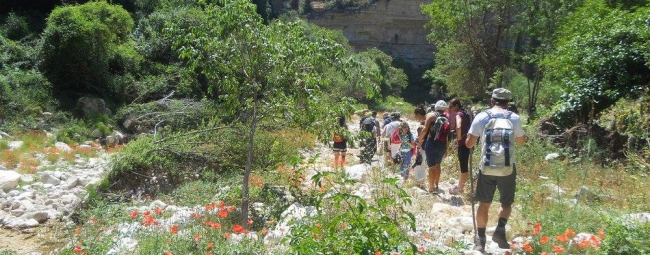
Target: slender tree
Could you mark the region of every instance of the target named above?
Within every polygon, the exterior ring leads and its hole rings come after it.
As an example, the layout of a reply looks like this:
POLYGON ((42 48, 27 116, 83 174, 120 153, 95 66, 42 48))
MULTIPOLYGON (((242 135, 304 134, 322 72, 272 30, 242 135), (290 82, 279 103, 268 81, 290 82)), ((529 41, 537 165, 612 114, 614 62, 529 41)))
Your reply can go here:
POLYGON ((242 182, 242 224, 247 220, 249 207, 249 175, 252 169, 254 136, 261 122, 286 126, 299 126, 305 129, 315 129, 328 126, 323 124, 327 118, 335 119, 326 115, 338 112, 329 109, 335 101, 327 100, 326 89, 328 81, 321 72, 330 65, 337 66, 345 52, 340 44, 327 36, 316 34, 306 34, 299 21, 289 21, 277 20, 268 25, 256 13, 254 4, 245 0, 235 0, 215 5, 206 5, 205 10, 208 17, 207 22, 188 30, 176 44, 181 53, 181 58, 188 60, 192 66, 201 70, 210 81, 209 92, 218 101, 218 107, 249 126, 247 156, 247 161, 242 182))

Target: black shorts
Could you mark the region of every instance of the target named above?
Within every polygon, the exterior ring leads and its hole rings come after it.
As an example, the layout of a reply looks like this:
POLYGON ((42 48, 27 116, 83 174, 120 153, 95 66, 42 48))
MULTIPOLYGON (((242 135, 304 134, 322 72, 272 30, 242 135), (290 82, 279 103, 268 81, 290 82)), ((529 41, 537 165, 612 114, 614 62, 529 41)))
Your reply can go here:
POLYGON ((483 203, 492 203, 493 199, 496 189, 498 189, 500 194, 499 202, 504 206, 509 206, 514 203, 516 186, 516 167, 513 163, 513 173, 508 176, 489 176, 479 172, 475 196, 477 200, 483 203))
POLYGON ((428 167, 432 167, 437 164, 441 164, 443 157, 446 152, 446 143, 445 143, 438 141, 429 141, 428 138, 425 144, 425 148, 424 148, 428 167))
POLYGON ((343 142, 334 142, 333 147, 333 151, 336 152, 346 152, 347 150, 347 144, 344 140, 343 142))

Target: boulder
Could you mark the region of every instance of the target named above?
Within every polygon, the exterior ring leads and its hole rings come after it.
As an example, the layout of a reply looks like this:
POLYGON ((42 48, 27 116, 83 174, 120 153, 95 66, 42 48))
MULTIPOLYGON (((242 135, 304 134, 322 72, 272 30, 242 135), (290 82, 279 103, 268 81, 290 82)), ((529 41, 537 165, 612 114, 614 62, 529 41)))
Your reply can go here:
POLYGON ((65 143, 61 142, 57 142, 56 141, 55 146, 59 151, 64 152, 71 152, 72 150, 72 148, 68 145, 65 143))
POLYGON ((112 115, 111 110, 107 108, 105 103, 103 99, 97 98, 83 97, 78 100, 76 105, 78 110, 82 113, 84 117, 89 117, 104 114, 108 115, 112 115))
POLYGON ((0 170, 0 189, 7 191, 11 190, 17 187, 18 186, 21 175, 18 173, 14 171, 10 171, 0 170))

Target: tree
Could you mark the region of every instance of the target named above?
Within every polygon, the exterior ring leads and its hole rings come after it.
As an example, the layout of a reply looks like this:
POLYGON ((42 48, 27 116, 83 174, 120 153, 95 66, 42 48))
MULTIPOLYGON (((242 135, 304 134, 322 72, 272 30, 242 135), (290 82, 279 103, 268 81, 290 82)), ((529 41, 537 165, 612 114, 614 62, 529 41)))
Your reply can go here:
POLYGON ((200 68, 210 82, 209 92, 218 102, 218 107, 249 126, 247 156, 242 185, 242 224, 248 219, 249 200, 248 181, 252 166, 254 135, 258 128, 265 128, 260 124, 291 126, 300 126, 308 130, 324 127, 327 119, 333 120, 333 114, 341 114, 333 106, 336 102, 328 99, 324 87, 328 87, 328 81, 321 72, 329 65, 337 65, 345 53, 342 46, 331 38, 316 34, 306 35, 299 21, 285 21, 277 20, 265 26, 261 17, 256 14, 255 5, 245 0, 235 0, 216 5, 210 4, 205 7, 208 21, 186 31, 176 44, 181 53, 181 58, 188 60, 193 68, 200 68))
POLYGON ((591 0, 568 17, 566 21, 561 27, 555 49, 544 59, 543 66, 547 71, 549 80, 561 85, 564 93, 560 109, 555 115, 566 124, 574 124, 568 122, 586 122, 594 118, 600 112, 613 104, 619 99, 627 97, 635 98, 650 83, 650 67, 648 58, 650 35, 648 28, 648 18, 650 14, 650 7, 628 10, 608 6, 605 0, 591 0))
POLYGON ((112 5, 105 2, 91 2, 81 5, 66 6, 54 8, 47 21, 47 26, 43 34, 40 52, 42 59, 40 68, 48 79, 52 82, 57 92, 66 92, 103 94, 109 92, 108 83, 110 77, 109 62, 111 58, 117 51, 118 45, 128 42, 134 23, 129 13, 117 5, 112 5))
POLYGON ((515 21, 514 17, 518 11, 516 1, 504 0, 465 0, 461 2, 450 0, 439 0, 423 6, 423 12, 431 17, 428 25, 433 29, 428 39, 435 44, 440 51, 435 56, 435 70, 427 74, 428 76, 437 75, 436 80, 443 80, 446 84, 449 92, 464 97, 470 97, 476 99, 483 99, 490 85, 490 79, 500 70, 509 64, 510 58, 510 43, 511 29, 515 21))

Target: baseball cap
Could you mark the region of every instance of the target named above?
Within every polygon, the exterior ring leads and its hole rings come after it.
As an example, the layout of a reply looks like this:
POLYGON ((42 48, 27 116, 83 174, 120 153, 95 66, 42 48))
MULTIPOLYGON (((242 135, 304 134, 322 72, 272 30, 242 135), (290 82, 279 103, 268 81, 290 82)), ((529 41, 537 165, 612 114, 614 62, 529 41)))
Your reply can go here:
POLYGON ((508 90, 504 88, 495 88, 492 93, 492 97, 493 99, 504 100, 511 100, 511 92, 508 90))

